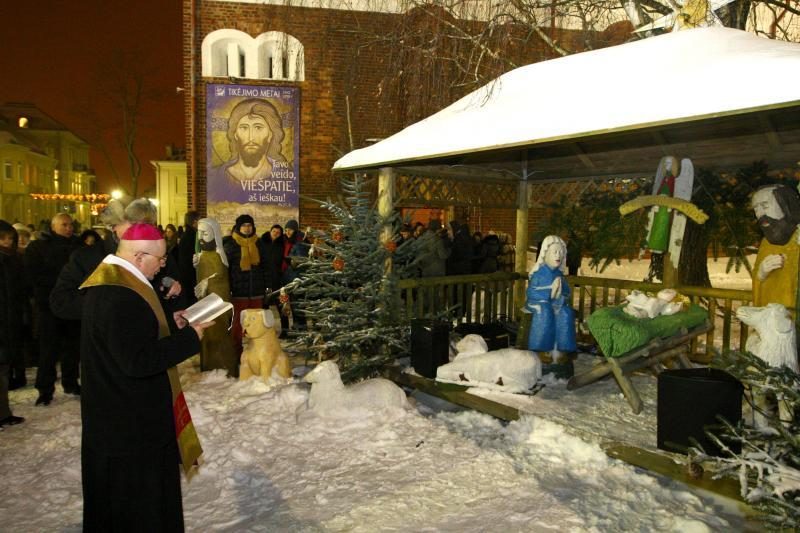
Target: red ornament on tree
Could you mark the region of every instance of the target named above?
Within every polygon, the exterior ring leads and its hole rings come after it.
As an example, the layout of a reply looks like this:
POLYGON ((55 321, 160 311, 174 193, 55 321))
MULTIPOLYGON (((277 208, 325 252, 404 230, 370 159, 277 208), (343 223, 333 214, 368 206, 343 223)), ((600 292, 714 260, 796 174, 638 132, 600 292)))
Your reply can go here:
POLYGON ((287 304, 290 300, 289 295, 285 293, 282 292, 279 296, 279 302, 282 304, 287 304))
POLYGON ((333 268, 337 271, 343 271, 345 266, 345 262, 342 258, 338 257, 333 260, 332 264, 333 268))
POLYGON ((389 253, 393 253, 397 250, 397 244, 394 240, 390 240, 386 242, 385 241, 384 246, 389 253))
POLYGON ((332 236, 333 240, 338 243, 340 243, 344 241, 344 234, 340 231, 335 231, 332 236))

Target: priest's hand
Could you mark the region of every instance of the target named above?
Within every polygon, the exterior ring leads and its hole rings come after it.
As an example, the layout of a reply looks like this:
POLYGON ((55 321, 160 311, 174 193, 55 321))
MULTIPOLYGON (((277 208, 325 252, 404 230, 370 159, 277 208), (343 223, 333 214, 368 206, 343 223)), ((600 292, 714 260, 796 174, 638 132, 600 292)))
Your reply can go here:
POLYGON ((785 258, 784 254, 772 254, 765 257, 765 258, 760 264, 757 275, 760 281, 764 281, 772 271, 782 268, 784 266, 785 258))
POLYGON ((177 298, 181 294, 182 288, 180 282, 176 280, 174 280, 168 291, 164 297, 165 299, 173 298, 177 298))
POLYGON ((185 310, 181 310, 173 313, 173 318, 178 329, 184 328, 189 322, 184 318, 185 310))
POLYGON ((215 324, 214 320, 209 322, 191 324, 191 327, 195 330, 197 334, 199 339, 202 339, 204 334, 204 330, 210 327, 215 324))

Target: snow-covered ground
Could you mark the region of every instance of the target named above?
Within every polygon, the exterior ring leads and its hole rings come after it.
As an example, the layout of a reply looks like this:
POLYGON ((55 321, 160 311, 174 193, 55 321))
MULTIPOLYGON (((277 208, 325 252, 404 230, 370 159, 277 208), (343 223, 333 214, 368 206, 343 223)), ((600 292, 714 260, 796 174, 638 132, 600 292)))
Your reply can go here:
MULTIPOLYGON (((396 415, 341 412, 340 418, 298 417, 308 396, 307 385, 296 383, 271 388, 256 379, 245 382, 226 379, 221 372, 199 373, 197 360, 181 364, 182 381, 205 452, 205 464, 183 488, 185 521, 188 531, 741 531, 743 518, 717 500, 694 494, 682 485, 649 474, 606 456, 597 444, 612 430, 630 442, 652 447, 655 440, 653 378, 635 377, 646 404, 643 413, 634 416, 612 381, 603 382, 570 393, 562 381, 551 380, 535 398, 488 392, 534 414, 508 424, 477 412, 439 410, 420 400, 412 410, 396 415)), ((81 530, 80 435, 79 400, 59 393, 50 407, 33 407, 37 392, 31 386, 10 393, 14 413, 26 417, 26 423, 0 431, 0 510, 0 531, 77 531, 81 530)), ((591 364, 590 356, 583 355, 578 364, 591 364)))
MULTIPOLYGON (((730 503, 693 493, 683 485, 650 474, 604 455, 599 445, 615 441, 652 449, 656 447, 655 378, 638 374, 632 379, 644 402, 642 413, 634 415, 612 379, 567 392, 564 381, 545 377, 546 386, 535 397, 472 389, 473 393, 511 405, 529 414, 507 425, 489 416, 467 410, 451 410, 421 394, 414 408, 400 416, 342 412, 340 418, 301 417, 309 386, 301 383, 270 387, 256 379, 244 382, 226 379, 221 372, 200 373, 198 360, 190 360, 180 366, 184 388, 205 452, 205 463, 191 481, 182 480, 187 531, 735 531, 751 527, 730 503)), ((80 404, 76 398, 58 393, 50 407, 33 407, 37 392, 30 386, 10 393, 13 413, 26 417, 26 423, 0 430, 0 531, 77 531, 81 530, 80 433, 80 404)), ((713 285, 719 287, 750 288, 748 273, 725 273, 725 260, 708 262, 713 285)), ((640 280, 647 274, 647 261, 626 262, 608 268, 601 276, 640 280)), ((594 363, 594 357, 582 353, 576 362, 577 372, 594 363)), ((29 369, 29 383, 33 383, 36 369, 29 369)), ((583 274, 597 275, 584 265, 583 274)))

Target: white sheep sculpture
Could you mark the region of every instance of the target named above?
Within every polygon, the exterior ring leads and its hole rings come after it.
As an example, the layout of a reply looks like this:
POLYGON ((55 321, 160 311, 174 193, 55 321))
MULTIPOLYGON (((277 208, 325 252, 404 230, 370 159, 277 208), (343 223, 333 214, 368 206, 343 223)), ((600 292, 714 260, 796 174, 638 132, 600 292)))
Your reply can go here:
POLYGON ((795 372, 799 372, 798 366, 796 340, 796 332, 794 322, 784 305, 774 303, 770 303, 764 307, 743 306, 738 308, 736 315, 741 321, 754 329, 756 333, 749 336, 745 348, 752 353, 774 367, 786 366, 795 372))
POLYGON ((398 386, 389 380, 381 378, 368 379, 350 386, 345 386, 341 379, 338 366, 332 361, 323 361, 305 376, 304 380, 312 385, 308 400, 308 409, 314 412, 328 414, 346 413, 355 410, 360 411, 367 410, 376 411, 388 409, 405 409, 409 407, 405 392, 398 386))
POLYGON ((533 388, 542 375, 542 365, 537 355, 533 351, 508 348, 488 352, 486 343, 480 335, 468 334, 456 346, 458 353, 453 362, 440 366, 437 370, 436 381, 486 388, 514 393, 526 392, 533 388))
MULTIPOLYGON (((758 357, 773 367, 785 366, 797 373, 798 369, 795 323, 784 305, 776 303, 770 303, 763 307, 743 306, 738 308, 736 315, 745 324, 753 328, 756 332, 748 337, 745 349, 758 357)), ((776 398, 769 394, 755 394, 753 399, 757 408, 753 420, 756 427, 765 428, 770 425, 764 413, 774 412, 776 402, 779 417, 786 425, 794 417, 789 404, 782 398, 776 398)))

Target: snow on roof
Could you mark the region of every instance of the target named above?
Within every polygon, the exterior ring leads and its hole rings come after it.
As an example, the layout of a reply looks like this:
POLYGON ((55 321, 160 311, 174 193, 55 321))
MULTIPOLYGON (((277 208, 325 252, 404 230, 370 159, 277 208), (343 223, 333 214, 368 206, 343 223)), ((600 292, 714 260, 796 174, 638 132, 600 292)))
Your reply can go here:
POLYGON ((369 147, 352 151, 335 162, 334 170, 372 168, 467 153, 536 145, 541 143, 719 116, 739 114, 762 109, 800 104, 800 45, 763 38, 740 30, 714 27, 680 31, 612 47, 585 52, 524 66, 507 73, 435 114, 369 147))

